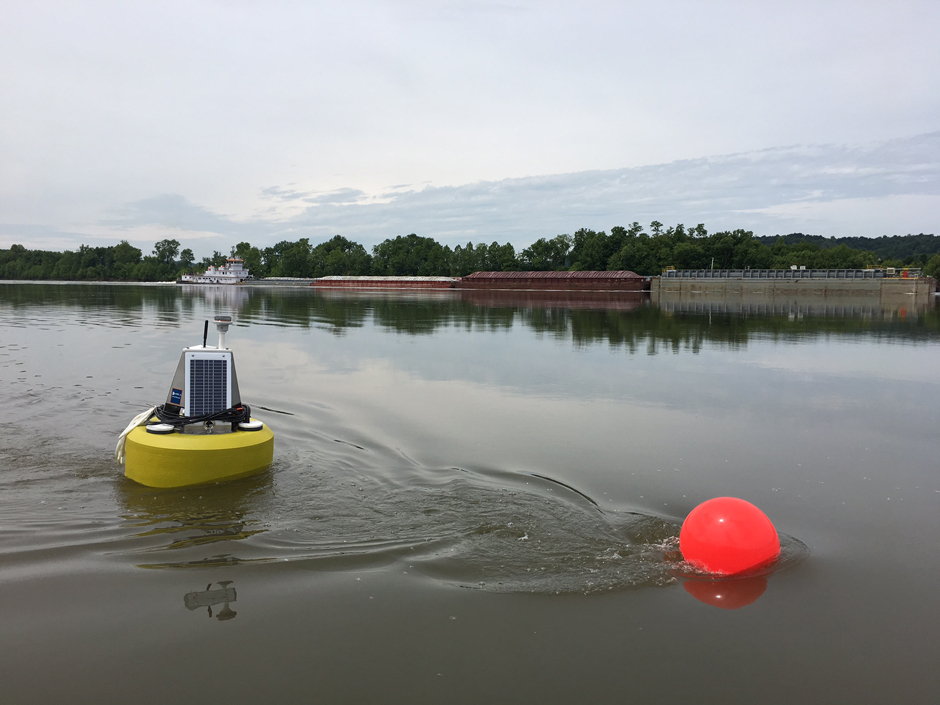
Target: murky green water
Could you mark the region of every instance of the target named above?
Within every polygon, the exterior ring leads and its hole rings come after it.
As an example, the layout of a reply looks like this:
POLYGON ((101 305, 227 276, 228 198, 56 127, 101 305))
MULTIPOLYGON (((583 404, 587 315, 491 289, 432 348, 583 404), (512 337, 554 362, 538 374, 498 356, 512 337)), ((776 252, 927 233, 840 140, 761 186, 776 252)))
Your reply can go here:
POLYGON ((558 702, 933 702, 940 685, 940 426, 940 315, 932 307, 678 301, 652 307, 646 299, 525 293, 321 294, 304 290, 0 284, 0 620, 0 694, 4 703, 54 702, 558 702), (116 437, 134 414, 163 400, 182 347, 201 341, 202 321, 220 312, 237 319, 226 340, 236 353, 242 397, 277 434, 272 471, 246 481, 175 491, 152 491, 126 480, 111 457, 116 437), (766 575, 731 583, 687 581, 677 561, 676 540, 683 516, 705 498, 740 495, 765 509, 784 538, 784 560, 766 575), (747 605, 734 611, 713 606, 721 593, 747 605))

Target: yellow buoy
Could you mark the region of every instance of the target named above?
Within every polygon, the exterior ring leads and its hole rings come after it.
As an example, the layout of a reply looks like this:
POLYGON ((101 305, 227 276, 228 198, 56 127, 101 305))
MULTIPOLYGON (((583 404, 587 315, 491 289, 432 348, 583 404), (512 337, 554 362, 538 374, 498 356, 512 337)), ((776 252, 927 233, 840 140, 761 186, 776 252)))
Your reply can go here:
POLYGON ((251 418, 250 406, 241 402, 232 351, 224 345, 225 334, 232 321, 231 316, 215 316, 220 343, 215 348, 207 346, 208 320, 203 328, 203 345, 184 348, 165 403, 138 414, 120 435, 115 450, 115 459, 125 465, 125 476, 145 486, 159 488, 177 488, 239 478, 264 471, 273 461, 274 434, 266 424, 251 418))
POLYGON ((263 471, 273 462, 274 434, 267 425, 262 424, 261 430, 249 431, 239 430, 234 432, 217 434, 172 433, 162 434, 148 432, 144 426, 138 426, 129 433, 126 440, 125 476, 139 483, 151 487, 165 488, 204 484, 244 477, 263 471))

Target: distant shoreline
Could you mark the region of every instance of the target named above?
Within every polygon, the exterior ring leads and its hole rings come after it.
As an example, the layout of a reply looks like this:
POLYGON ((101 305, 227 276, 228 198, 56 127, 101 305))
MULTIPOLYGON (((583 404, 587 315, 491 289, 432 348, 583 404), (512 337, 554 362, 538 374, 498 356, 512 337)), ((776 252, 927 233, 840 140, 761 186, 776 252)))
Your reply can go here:
POLYGON ((18 280, 12 280, 0 279, 0 284, 41 284, 64 285, 96 285, 119 286, 149 286, 153 287, 170 286, 177 286, 175 281, 158 282, 146 281, 120 281, 98 280, 48 280, 40 279, 18 280))

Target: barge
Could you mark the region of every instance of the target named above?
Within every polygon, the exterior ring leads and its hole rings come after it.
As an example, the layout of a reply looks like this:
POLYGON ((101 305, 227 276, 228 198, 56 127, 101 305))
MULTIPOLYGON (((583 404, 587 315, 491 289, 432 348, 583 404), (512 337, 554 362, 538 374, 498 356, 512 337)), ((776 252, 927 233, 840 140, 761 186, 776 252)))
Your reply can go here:
POLYGON ((567 291, 578 290, 636 292, 650 290, 651 278, 639 275, 631 271, 544 271, 490 272, 476 272, 461 278, 458 288, 465 289, 498 289, 567 291))
POLYGON ((484 271, 460 277, 374 276, 329 276, 316 279, 311 282, 312 287, 323 289, 425 289, 567 291, 641 292, 650 290, 651 279, 629 271, 534 271, 513 272, 484 271))
POLYGON ((343 276, 335 275, 314 279, 310 285, 317 288, 352 289, 447 289, 454 288, 462 280, 457 277, 386 276, 343 276))

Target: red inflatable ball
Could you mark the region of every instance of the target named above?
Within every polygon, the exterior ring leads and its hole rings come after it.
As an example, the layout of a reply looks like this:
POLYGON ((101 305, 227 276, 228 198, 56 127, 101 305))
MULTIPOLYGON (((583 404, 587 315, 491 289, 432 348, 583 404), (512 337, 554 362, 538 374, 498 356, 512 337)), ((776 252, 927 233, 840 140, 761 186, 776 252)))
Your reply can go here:
POLYGON ((755 602, 765 591, 767 587, 767 578, 763 576, 754 576, 746 578, 715 581, 685 581, 683 585, 686 591, 701 602, 724 609, 739 609, 755 602))
POLYGON ((719 497, 704 502, 691 511, 683 524, 680 534, 680 549, 685 560, 710 573, 729 575, 757 567, 774 559, 780 552, 779 538, 771 521, 759 508, 744 500, 728 497, 719 497))

